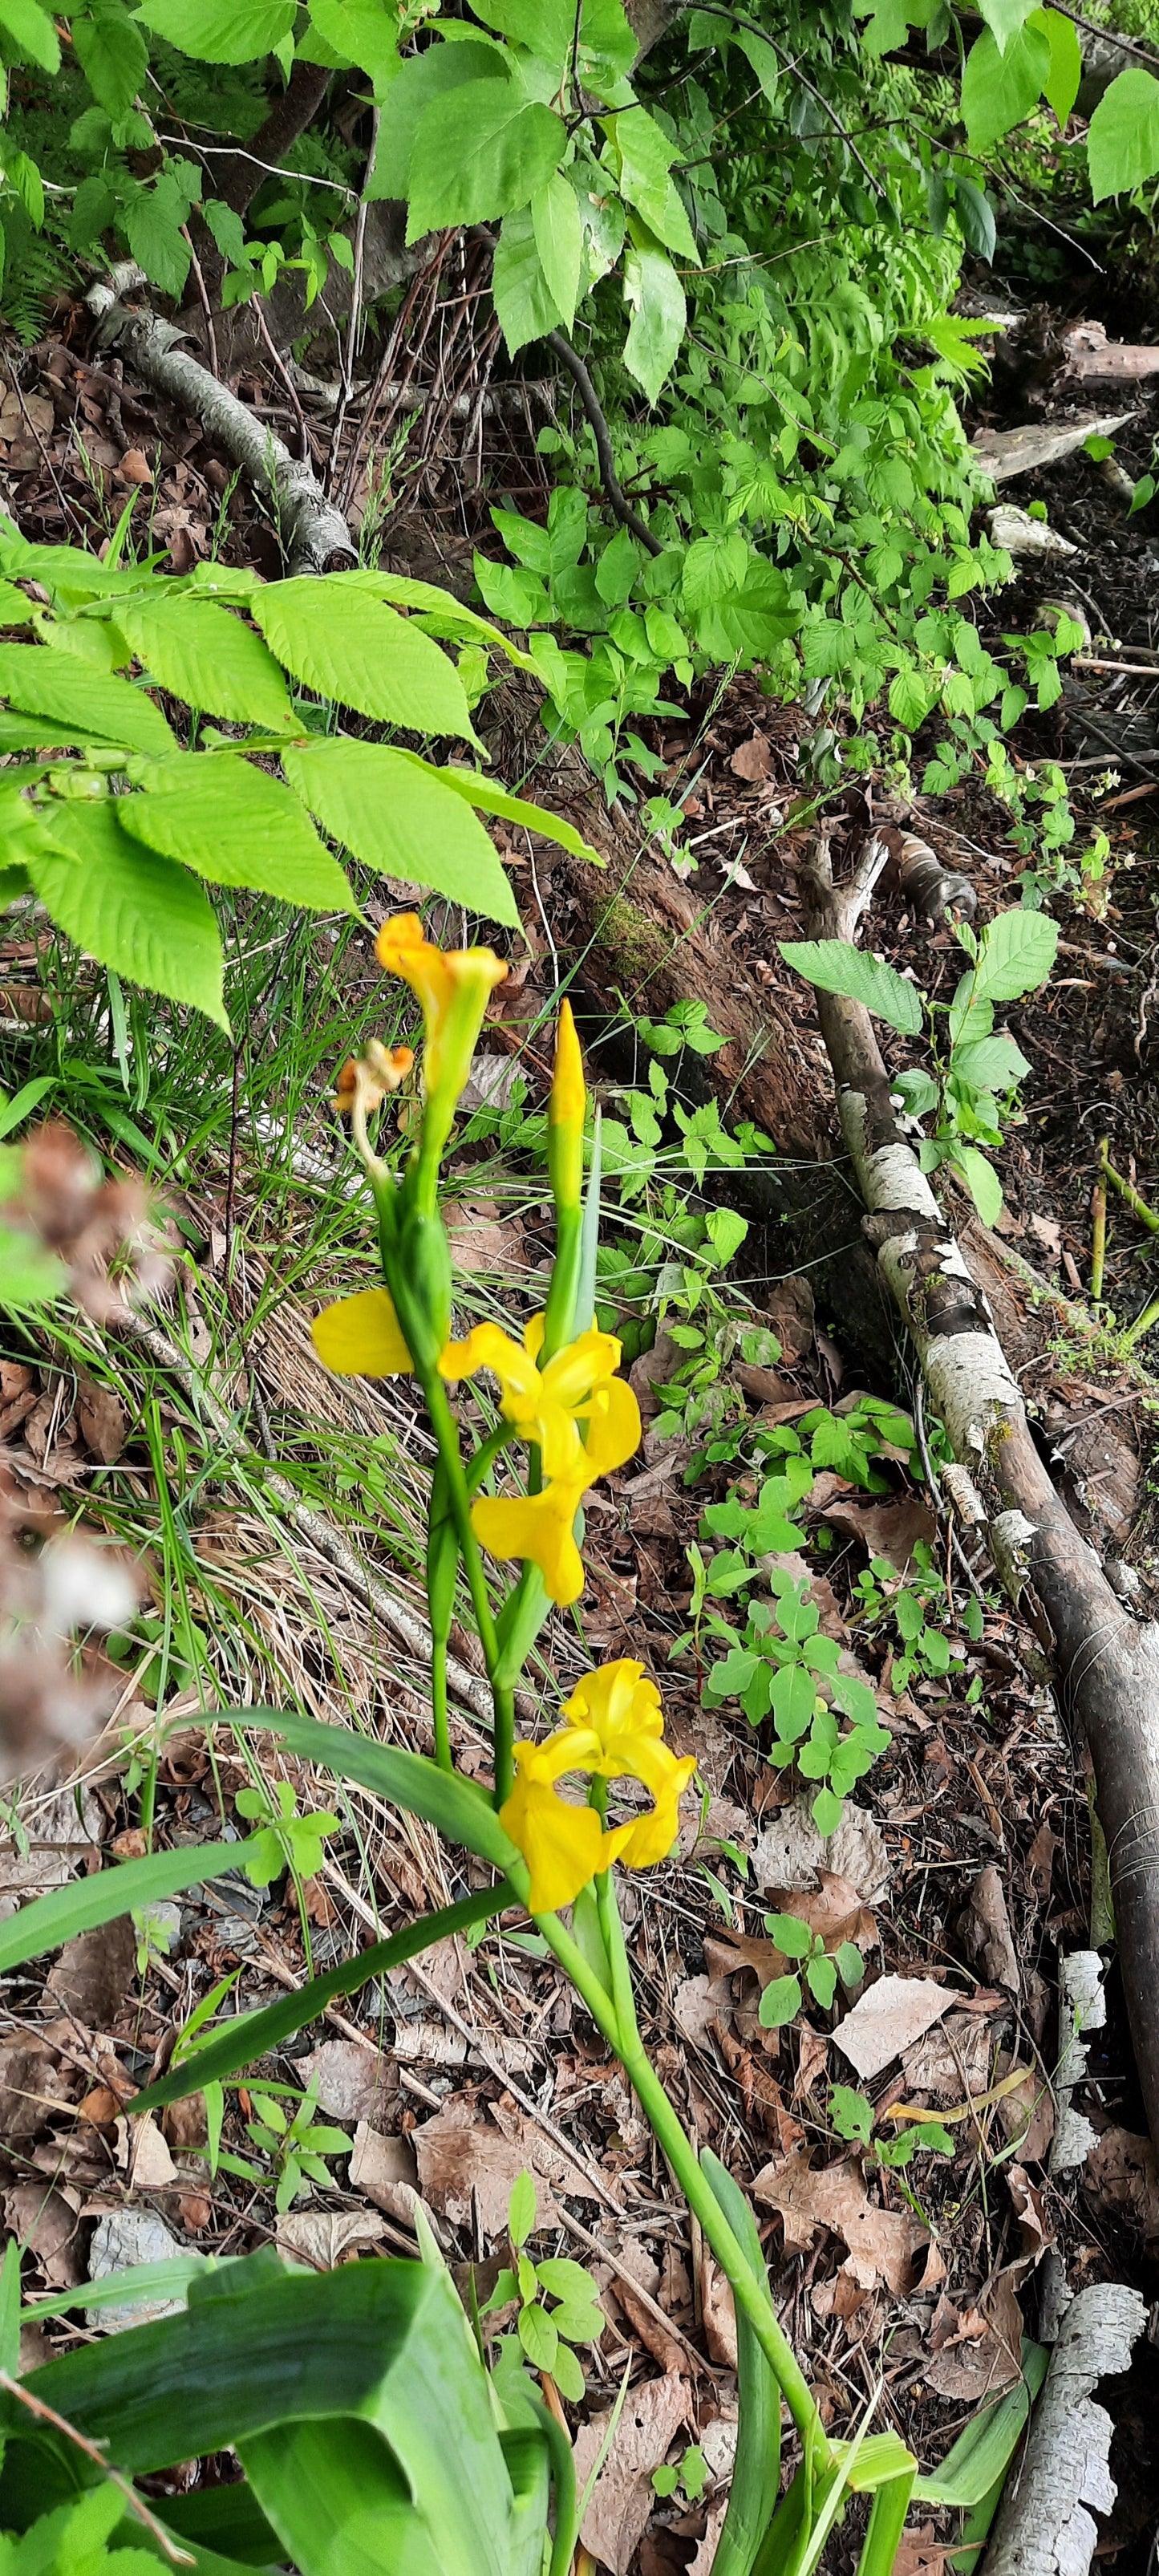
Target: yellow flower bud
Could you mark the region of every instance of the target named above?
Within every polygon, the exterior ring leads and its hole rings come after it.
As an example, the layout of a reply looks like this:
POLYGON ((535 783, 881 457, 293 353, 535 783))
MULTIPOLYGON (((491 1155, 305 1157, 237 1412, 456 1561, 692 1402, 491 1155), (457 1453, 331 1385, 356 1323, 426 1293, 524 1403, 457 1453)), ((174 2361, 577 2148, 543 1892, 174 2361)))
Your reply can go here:
POLYGON ((577 1208, 581 1202, 583 1185, 583 1137, 586 1108, 586 1092, 582 1056, 570 1003, 565 997, 560 1008, 553 1079, 548 1110, 549 1170, 557 1208, 577 1208))

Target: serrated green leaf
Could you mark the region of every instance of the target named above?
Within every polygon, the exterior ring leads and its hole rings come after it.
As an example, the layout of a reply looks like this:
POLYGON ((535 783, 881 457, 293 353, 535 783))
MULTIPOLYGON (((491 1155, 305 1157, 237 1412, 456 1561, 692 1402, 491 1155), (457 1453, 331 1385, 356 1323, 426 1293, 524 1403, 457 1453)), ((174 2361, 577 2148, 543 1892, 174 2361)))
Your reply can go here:
POLYGON ((52 919, 88 954, 123 977, 198 1009, 228 1031, 222 988, 222 951, 216 921, 201 885, 185 870, 143 848, 121 829, 112 799, 96 805, 62 804, 42 816, 53 848, 30 847, 28 872, 52 919))
POLYGON ((1028 22, 1010 36, 1003 53, 990 29, 985 27, 967 57, 961 84, 961 104, 971 149, 982 153, 1031 113, 1050 78, 1052 58, 1049 39, 1040 27, 1028 22))
POLYGON ((486 78, 446 92, 426 107, 418 123, 410 158, 407 240, 411 243, 433 228, 491 220, 527 203, 562 161, 567 136, 561 120, 512 81, 501 84, 486 78))
POLYGON ((779 942, 782 958, 816 988, 858 1001, 874 1015, 882 1018, 903 1035, 919 1035, 923 1024, 922 996, 917 988, 871 952, 860 950, 846 942, 829 940, 814 942, 779 942))
POLYGON ((279 48, 292 31, 295 14, 294 0, 141 0, 136 15, 160 37, 196 60, 229 65, 258 61, 279 48))
POLYGON ((117 118, 130 108, 144 81, 148 64, 148 47, 139 29, 120 0, 91 0, 88 14, 74 16, 71 29, 74 49, 95 98, 111 118, 117 118))
POLYGON ((324 699, 353 708, 376 721, 396 724, 424 734, 449 734, 471 739, 472 731, 465 692, 452 663, 434 641, 382 602, 357 595, 364 590, 355 577, 353 602, 343 574, 321 581, 307 577, 271 584, 253 595, 252 616, 281 664, 324 699))
POLYGON ((501 50, 478 37, 457 42, 440 40, 403 61, 382 105, 374 166, 366 187, 371 199, 405 199, 409 193, 410 160, 419 120, 437 95, 480 79, 508 80, 508 64, 501 50))
POLYGON ((443 782, 472 806, 521 826, 595 866, 605 868, 607 863, 597 850, 585 842, 574 826, 541 807, 514 795, 478 773, 447 764, 436 773, 443 782))
POLYGON ((965 1179, 983 1224, 993 1227, 1001 1213, 1003 1200, 1001 1183, 992 1165, 981 1151, 970 1145, 955 1143, 950 1158, 965 1179))
POLYGON ((492 294, 509 356, 513 356, 529 343, 562 326, 564 318, 551 293, 542 262, 530 205, 504 216, 493 260, 492 294))
POLYGON ((678 149, 648 112, 637 105, 609 121, 611 150, 621 193, 628 204, 634 206, 657 241, 681 257, 697 263, 699 255, 684 207, 669 173, 678 149))
POLYGON ((178 861, 215 884, 247 887, 311 909, 353 912, 358 908, 344 872, 316 833, 289 787, 229 753, 192 754, 148 773, 142 793, 117 801, 124 829, 158 855, 178 861))
POLYGON ((548 290, 568 332, 572 327, 579 290, 582 243, 582 225, 578 201, 573 186, 555 170, 531 198, 531 213, 534 236, 548 290))
POLYGON ((282 764, 291 786, 331 835, 366 864, 433 890, 490 919, 518 928, 518 909, 498 855, 469 803, 443 782, 442 774, 412 756, 382 745, 334 737, 286 748, 282 764))
POLYGON ((1097 104, 1088 132, 1088 161, 1092 196, 1095 203, 1146 183, 1159 169, 1159 83, 1152 74, 1137 65, 1119 73, 1097 104))
POLYGON ((76 656, 53 647, 2 643, 0 647, 0 694, 22 713, 47 717, 65 727, 74 722, 99 741, 160 755, 176 749, 174 737, 163 715, 143 690, 120 678, 99 672, 79 661, 76 656))
POLYGON ((1077 29, 1073 21, 1054 8, 1047 7, 1034 11, 1033 23, 1046 35, 1051 54, 1050 73, 1044 84, 1044 93, 1055 114, 1061 129, 1065 129, 1076 100, 1082 76, 1082 56, 1077 29))
POLYGON ((363 589, 375 597, 420 611, 424 632, 455 640, 476 641, 498 650, 518 668, 535 671, 537 667, 532 657, 516 647, 507 633, 467 604, 435 585, 414 578, 360 568, 357 572, 343 577, 350 589, 363 589))
POLYGON ((128 603, 116 613, 116 625, 126 642, 158 683, 192 708, 234 721, 281 732, 294 727, 294 712, 283 676, 267 644, 229 610, 211 601, 180 593, 173 597, 169 585, 158 583, 155 594, 128 603))
POLYGON ((634 240, 624 259, 624 296, 633 314, 623 352, 624 366, 642 388, 649 402, 654 404, 682 346, 687 324, 687 309, 683 286, 671 261, 659 248, 634 240))
POLYGON ((21 55, 49 73, 57 71, 60 65, 60 47, 54 22, 49 12, 38 4, 38 0, 0 0, 0 25, 11 38, 21 55))
POLYGON ((995 916, 983 933, 974 980, 974 996, 977 1001, 995 1002, 1016 999, 1036 989, 1049 978, 1056 959, 1060 927, 1045 913, 1013 908, 995 916))
POLYGON ((978 0, 980 14, 993 33, 998 50, 1003 54, 1009 42, 1035 10, 1037 0, 978 0))

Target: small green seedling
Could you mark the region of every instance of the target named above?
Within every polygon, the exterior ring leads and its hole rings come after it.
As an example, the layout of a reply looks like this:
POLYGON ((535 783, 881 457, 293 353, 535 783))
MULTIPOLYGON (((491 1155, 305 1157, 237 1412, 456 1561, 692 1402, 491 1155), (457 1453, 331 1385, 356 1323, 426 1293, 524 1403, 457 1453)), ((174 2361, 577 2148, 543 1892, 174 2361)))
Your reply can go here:
POLYGON ((295 2200, 307 2196, 311 2183, 330 2189, 334 2180, 322 2158, 352 2153, 353 2141, 340 2129, 317 2124, 317 2078, 313 2081, 291 2117, 272 2093, 254 2091, 250 2093, 251 2114, 246 2127, 251 2140, 272 2159, 277 2173, 275 2204, 278 2214, 284 2213, 295 2200))
POLYGON ((854 1989, 864 1977, 864 1962, 855 1944, 844 1940, 832 1956, 827 1955, 823 1938, 793 1914, 766 1915, 764 1927, 782 1955, 800 1962, 800 1973, 790 1973, 774 1979, 762 1990, 758 2017, 763 2028, 778 2029, 792 2022, 803 2006, 802 1977, 815 2001, 828 2011, 834 2003, 838 1978, 847 1989, 854 1989))
POLYGON ((654 2493, 661 2498, 672 2496, 679 2485, 688 2504, 697 2502, 703 2494, 708 2474, 708 2467, 702 2450, 697 2445, 689 2445, 679 2463, 664 2463, 653 2471, 651 2481, 654 2493))
POLYGON ((524 2171, 513 2185, 508 2212, 508 2232, 514 2263, 500 2272, 491 2296, 480 2311, 480 2321, 518 2298, 517 2336, 522 2358, 552 2378, 562 2397, 576 2404, 585 2396, 586 2380, 572 2346, 596 2343, 607 2321, 599 2302, 596 2285, 583 2266, 565 2257, 548 2257, 535 2262, 523 2250, 537 2219, 536 2187, 531 2173, 524 2171))
POLYGON ((260 1828, 246 1842, 239 1857, 253 1886, 268 1885, 288 1870, 301 1881, 315 1876, 321 1865, 323 1840, 341 1830, 338 1817, 321 1811, 298 1817, 293 1787, 281 1780, 268 1788, 244 1788, 238 1792, 234 1803, 239 1814, 248 1819, 260 1820, 260 1828))
POLYGON ((908 2124, 900 2134, 890 2139, 873 2139, 874 2109, 867 2096, 852 2088, 837 2084, 831 2088, 829 2106, 835 2129, 841 2138, 861 2145, 872 2160, 882 2167, 894 2170, 908 2166, 920 2150, 948 2156, 953 2154, 953 2141, 945 2127, 934 2119, 908 2124))

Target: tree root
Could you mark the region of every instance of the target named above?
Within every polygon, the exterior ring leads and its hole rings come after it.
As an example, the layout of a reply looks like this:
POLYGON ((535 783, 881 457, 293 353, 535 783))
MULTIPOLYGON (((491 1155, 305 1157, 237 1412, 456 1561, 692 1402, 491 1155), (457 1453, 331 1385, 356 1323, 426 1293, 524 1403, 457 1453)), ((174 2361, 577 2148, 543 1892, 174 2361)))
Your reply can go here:
POLYGON ((321 489, 310 461, 294 458, 282 442, 197 360, 176 344, 186 335, 145 307, 130 306, 122 299, 144 281, 141 271, 130 265, 113 271, 110 280, 92 287, 86 300, 97 321, 97 346, 118 349, 147 382, 199 422, 208 442, 225 453, 244 472, 267 501, 292 574, 321 574, 356 564, 358 554, 345 519, 321 489))

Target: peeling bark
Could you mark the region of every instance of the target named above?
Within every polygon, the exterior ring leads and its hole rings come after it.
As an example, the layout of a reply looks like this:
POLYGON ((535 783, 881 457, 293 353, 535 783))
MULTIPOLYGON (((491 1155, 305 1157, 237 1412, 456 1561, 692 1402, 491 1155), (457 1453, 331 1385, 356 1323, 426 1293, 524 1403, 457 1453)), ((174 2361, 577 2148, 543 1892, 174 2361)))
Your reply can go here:
MULTIPOLYGON (((1098 1812, 1107 1844, 1128 2014, 1151 2134, 1159 2142, 1159 2030, 1153 2002, 1159 1987, 1159 1627, 1134 1622, 1108 1583, 1099 1559, 1074 1526, 1034 1446, 1019 1387, 995 1331, 992 1315, 897 1119, 870 1015, 858 1003, 818 992, 817 1013, 837 1085, 842 1130, 867 1210, 862 1226, 915 1346, 930 1401, 943 1420, 958 1462, 966 1468, 984 1504, 992 1556, 1008 1592, 1025 1604, 1052 1652, 1061 1698, 1088 1741, 1096 1777, 1098 1812)), ((862 867, 847 892, 835 892, 826 850, 812 870, 813 936, 851 939, 880 867, 862 867)))
POLYGON ((345 520, 323 492, 309 461, 294 458, 282 442, 197 360, 177 345, 185 335, 145 307, 135 308, 122 299, 144 280, 135 268, 115 270, 110 281, 91 288, 87 302, 98 322, 97 345, 119 350, 146 381, 200 422, 207 441, 241 468, 269 503, 291 574, 320 574, 355 564, 358 556, 345 520))
POLYGON ((1044 2386, 1033 2416, 1022 2462, 1007 2486, 985 2561, 985 2576, 1087 2576, 1099 2533, 1090 2511, 1109 2512, 1117 2494, 1107 2466, 1113 2425, 1105 2409, 1092 2401, 1091 2392, 1103 2378, 1127 2371, 1133 2346, 1145 2327, 1148 2312, 1142 2296, 1122 2283, 1094 2284, 1076 2295, 1063 2320, 1044 2386))

